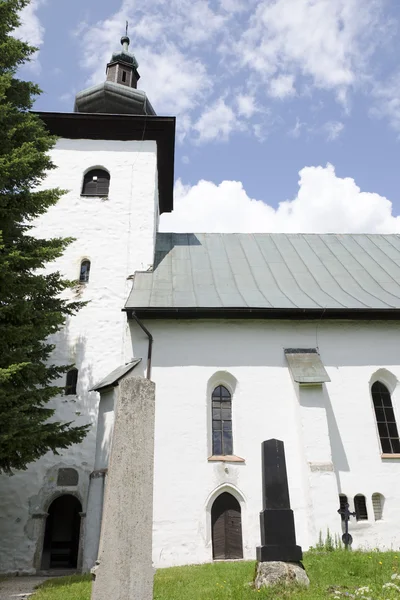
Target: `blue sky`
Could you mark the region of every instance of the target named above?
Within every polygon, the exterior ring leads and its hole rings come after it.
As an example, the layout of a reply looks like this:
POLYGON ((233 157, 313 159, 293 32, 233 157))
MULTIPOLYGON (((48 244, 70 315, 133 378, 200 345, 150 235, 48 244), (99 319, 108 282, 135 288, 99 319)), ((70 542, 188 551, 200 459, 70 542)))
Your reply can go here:
POLYGON ((400 105, 400 3, 386 0, 150 0, 140 3, 135 0, 69 0, 32 0, 18 34, 41 48, 33 63, 23 69, 23 76, 38 81, 44 93, 36 103, 37 110, 72 111, 76 91, 104 80, 106 62, 117 47, 127 19, 130 24, 131 49, 139 62, 140 88, 144 89, 158 114, 177 116, 175 214, 164 219, 161 227, 178 230, 257 231, 355 231, 400 232, 400 171, 399 166, 400 105))

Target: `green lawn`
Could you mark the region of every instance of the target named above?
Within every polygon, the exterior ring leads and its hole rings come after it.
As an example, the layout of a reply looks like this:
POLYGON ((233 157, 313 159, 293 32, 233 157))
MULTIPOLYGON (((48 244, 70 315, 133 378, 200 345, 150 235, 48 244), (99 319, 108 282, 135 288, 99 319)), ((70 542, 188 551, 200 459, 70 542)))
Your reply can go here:
MULTIPOLYGON (((368 598, 372 600, 400 599, 400 580, 391 580, 393 573, 400 573, 400 555, 393 552, 348 552, 341 550, 332 552, 323 552, 311 551, 305 554, 304 563, 312 584, 309 589, 293 588, 275 588, 265 589, 258 592, 249 585, 253 579, 255 562, 221 562, 203 565, 158 570, 155 577, 154 600, 243 600, 259 598, 273 600, 277 599, 320 600, 324 599, 349 598, 361 586, 370 586, 370 591, 356 593, 356 599, 368 598), (391 588, 382 589, 382 585, 388 582, 399 585, 399 590, 391 588)), ((34 596, 34 600, 90 600, 90 581, 88 576, 81 576, 46 581, 34 596)))

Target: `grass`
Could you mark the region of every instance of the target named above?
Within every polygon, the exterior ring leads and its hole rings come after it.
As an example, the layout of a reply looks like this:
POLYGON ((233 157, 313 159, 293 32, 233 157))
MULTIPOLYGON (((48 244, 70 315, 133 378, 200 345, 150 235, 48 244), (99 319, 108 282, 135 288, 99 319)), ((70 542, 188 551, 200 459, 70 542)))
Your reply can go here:
MULTIPOLYGON (((399 591, 387 589, 382 596, 382 585, 391 581, 392 574, 400 572, 400 555, 393 552, 348 552, 341 550, 330 552, 314 551, 305 553, 304 564, 311 581, 309 589, 276 587, 262 590, 258 592, 249 585, 254 578, 255 562, 220 562, 204 565, 161 569, 156 572, 154 591, 154 600, 248 600, 252 599, 285 600, 331 600, 352 595, 357 588, 370 585, 377 593, 358 594, 356 598, 368 597, 374 600, 400 598, 399 591)), ((33 600, 90 600, 90 576, 74 576, 46 581, 35 595, 33 600)))

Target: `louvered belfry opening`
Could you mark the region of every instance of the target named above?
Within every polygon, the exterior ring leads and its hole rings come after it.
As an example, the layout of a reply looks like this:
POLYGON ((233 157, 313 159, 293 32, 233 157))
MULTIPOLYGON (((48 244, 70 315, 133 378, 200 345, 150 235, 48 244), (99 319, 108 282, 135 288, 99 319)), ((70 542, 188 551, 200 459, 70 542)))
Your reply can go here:
POLYGON ((372 385, 371 390, 380 440, 383 453, 392 454, 396 454, 400 453, 400 441, 390 393, 386 386, 382 382, 378 381, 372 385))
POLYGON ((241 511, 240 504, 231 494, 224 492, 216 498, 211 510, 212 530, 213 556, 214 560, 239 559, 243 558, 241 511))
POLYGON ((110 174, 103 169, 93 169, 85 174, 84 179, 81 195, 86 196, 108 196, 109 192, 110 178, 110 174))
POLYGON ((354 497, 354 504, 356 515, 356 517, 357 521, 364 520, 368 520, 368 516, 366 504, 366 499, 364 495, 360 494, 359 494, 354 497))
POLYGON ((65 395, 76 395, 77 384, 78 378, 78 370, 75 368, 71 368, 67 373, 66 378, 65 395))

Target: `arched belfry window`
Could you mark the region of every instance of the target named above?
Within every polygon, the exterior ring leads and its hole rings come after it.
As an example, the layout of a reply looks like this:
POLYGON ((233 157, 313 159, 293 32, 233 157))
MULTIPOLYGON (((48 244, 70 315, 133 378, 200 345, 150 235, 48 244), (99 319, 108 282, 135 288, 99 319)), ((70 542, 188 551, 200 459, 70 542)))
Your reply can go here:
POLYGON ((67 373, 66 378, 65 395, 75 395, 76 393, 77 384, 78 376, 78 370, 75 368, 71 368, 67 373))
POLYGON ((91 169, 84 175, 84 179, 83 184, 81 195, 88 196, 108 196, 109 191, 110 179, 110 174, 106 170, 102 169, 91 169))
POLYGON ((232 421, 232 399, 231 394, 226 387, 219 385, 214 390, 212 394, 212 450, 214 456, 233 455, 232 421))
POLYGON ((86 259, 81 262, 80 275, 80 282, 85 283, 89 282, 90 270, 90 268, 91 264, 89 260, 86 259))
POLYGON ((387 387, 382 382, 378 381, 372 385, 371 391, 378 429, 382 450, 383 453, 392 454, 400 453, 400 444, 397 426, 396 422, 390 393, 387 387))

